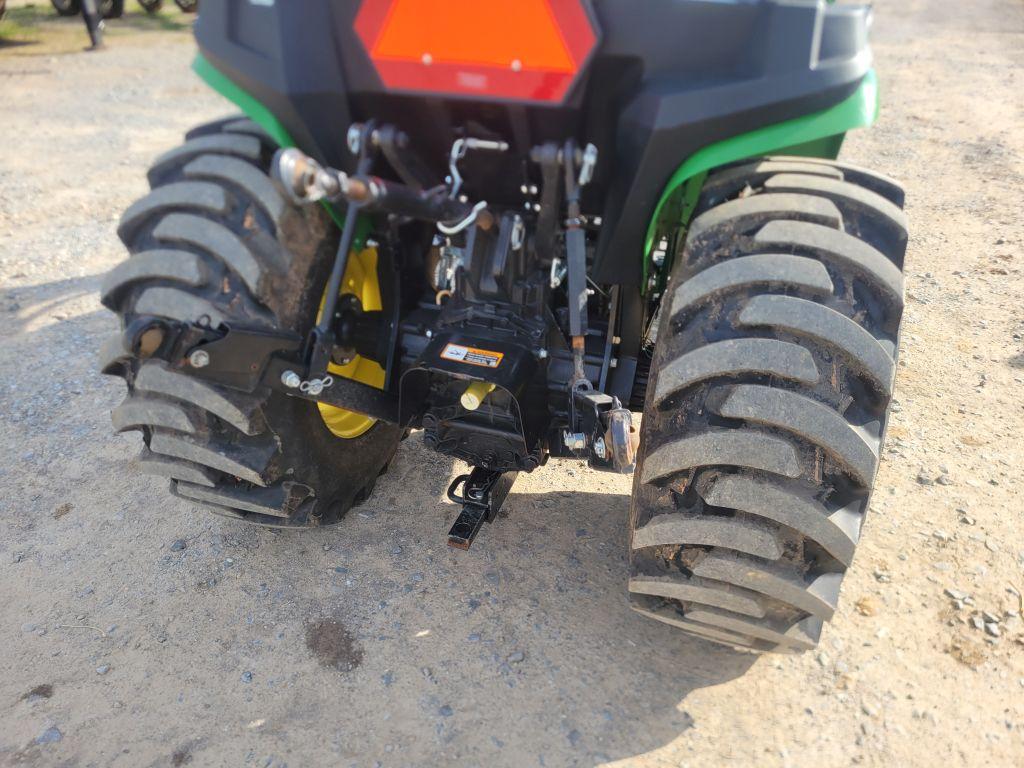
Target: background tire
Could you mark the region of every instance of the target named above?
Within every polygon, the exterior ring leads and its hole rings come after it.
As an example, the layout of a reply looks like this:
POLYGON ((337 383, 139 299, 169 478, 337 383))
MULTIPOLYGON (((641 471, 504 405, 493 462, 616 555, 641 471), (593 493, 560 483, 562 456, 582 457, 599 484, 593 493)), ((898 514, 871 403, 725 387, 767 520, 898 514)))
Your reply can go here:
POLYGON ((81 12, 81 7, 80 0, 51 0, 51 3, 58 15, 67 17, 77 15, 81 12))
POLYGON ((198 10, 199 0, 174 0, 179 9, 186 13, 196 13, 198 10))
POLYGON ((126 379, 129 397, 111 414, 117 431, 141 430, 145 446, 138 462, 142 471, 170 477, 173 494, 211 506, 215 511, 266 525, 307 526, 336 522, 352 505, 366 498, 393 455, 402 434, 398 427, 377 423, 359 438, 339 439, 326 428, 316 404, 261 388, 251 395, 206 382, 151 356, 159 338, 135 337, 139 317, 296 330, 305 336, 315 317, 337 245, 338 231, 320 206, 296 207, 285 200, 267 174, 275 146, 250 120, 231 118, 203 126, 189 133, 185 144, 158 158, 148 173, 152 190, 124 213, 117 232, 132 255, 106 277, 100 300, 121 317, 123 332, 112 337, 101 352, 101 370, 126 379))
POLYGON ((105 19, 112 19, 122 17, 124 12, 124 0, 100 0, 98 6, 101 16, 105 19))
POLYGON ((163 0, 138 0, 139 4, 147 13, 152 14, 157 12, 163 7, 163 0))
POLYGON ((902 191, 891 179, 845 164, 800 158, 772 158, 721 169, 709 177, 665 294, 646 402, 631 513, 631 605, 640 612, 712 641, 761 651, 812 649, 835 609, 842 575, 851 563, 869 501, 892 392, 903 303, 903 261, 907 238, 902 191))

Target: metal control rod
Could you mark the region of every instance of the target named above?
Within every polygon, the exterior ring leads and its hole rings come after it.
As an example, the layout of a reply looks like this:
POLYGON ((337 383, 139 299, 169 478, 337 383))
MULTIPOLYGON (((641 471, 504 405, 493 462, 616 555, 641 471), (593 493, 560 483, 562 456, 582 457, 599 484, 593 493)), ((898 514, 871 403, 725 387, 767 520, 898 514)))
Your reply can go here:
POLYGON ((277 151, 274 161, 274 173, 294 201, 305 204, 323 200, 334 202, 346 201, 368 211, 380 211, 408 218, 434 222, 450 227, 456 227, 464 222, 488 229, 494 224, 493 217, 483 204, 472 204, 450 196, 443 186, 421 191, 409 185, 367 174, 363 169, 351 176, 332 168, 326 168, 294 147, 277 151))

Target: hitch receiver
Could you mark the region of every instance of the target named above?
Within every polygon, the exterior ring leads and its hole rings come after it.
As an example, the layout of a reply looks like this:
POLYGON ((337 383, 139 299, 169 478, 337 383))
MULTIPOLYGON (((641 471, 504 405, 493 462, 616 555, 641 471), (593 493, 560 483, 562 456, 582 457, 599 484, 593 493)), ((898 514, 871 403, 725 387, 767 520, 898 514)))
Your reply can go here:
POLYGON ((447 495, 450 500, 462 505, 462 511, 448 533, 448 545, 456 548, 468 550, 481 528, 484 522, 492 522, 510 490, 519 472, 498 472, 475 466, 470 474, 457 477, 448 488, 447 495), (460 485, 464 488, 461 496, 456 493, 460 485))

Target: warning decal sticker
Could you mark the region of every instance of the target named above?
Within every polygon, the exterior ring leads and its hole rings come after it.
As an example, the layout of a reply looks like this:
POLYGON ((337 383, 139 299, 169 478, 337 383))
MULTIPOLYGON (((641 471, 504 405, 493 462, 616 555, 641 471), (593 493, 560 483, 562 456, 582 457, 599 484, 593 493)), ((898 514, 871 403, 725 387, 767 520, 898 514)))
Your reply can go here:
POLYGON ((504 353, 448 343, 439 356, 444 359, 489 368, 497 368, 503 359, 504 353))

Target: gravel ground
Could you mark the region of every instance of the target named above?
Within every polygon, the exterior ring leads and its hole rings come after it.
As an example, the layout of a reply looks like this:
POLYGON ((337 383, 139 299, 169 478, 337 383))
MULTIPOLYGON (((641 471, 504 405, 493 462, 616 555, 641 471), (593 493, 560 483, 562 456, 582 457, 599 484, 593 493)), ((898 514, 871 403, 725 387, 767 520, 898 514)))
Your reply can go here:
POLYGON ((889 172, 906 182, 913 238, 908 258, 908 304, 895 407, 874 506, 840 609, 816 654, 757 658, 687 638, 629 612, 624 596, 628 481, 557 462, 519 480, 501 518, 467 553, 448 550, 443 537, 455 513, 442 494, 456 468, 409 439, 370 502, 335 528, 302 534, 253 530, 200 512, 132 469, 140 437, 111 435, 108 412, 122 398, 123 386, 94 372, 94 350, 115 322, 95 298, 102 274, 124 257, 113 230, 120 211, 144 191, 144 168, 189 126, 228 111, 189 71, 192 43, 185 34, 123 35, 103 54, 0 57, 0 452, 0 765, 81 766, 585 766, 1024 765, 1024 546, 1021 483, 1024 366, 1021 193, 1024 185, 1024 8, 1018 0, 880 0, 875 30, 885 108, 878 128, 850 138, 844 157, 889 172))

